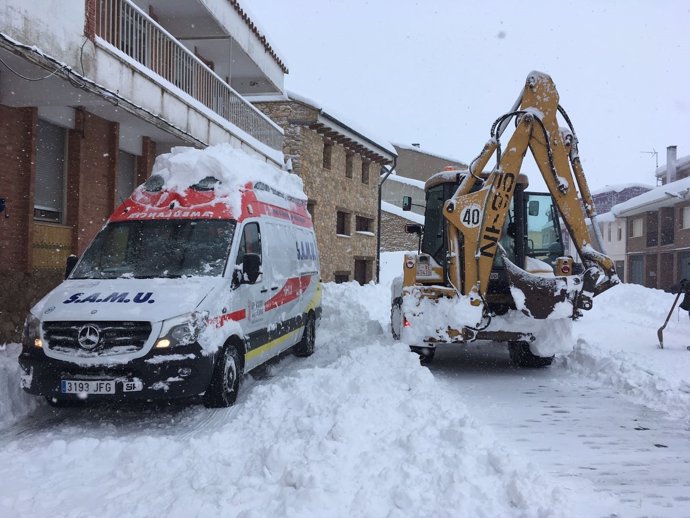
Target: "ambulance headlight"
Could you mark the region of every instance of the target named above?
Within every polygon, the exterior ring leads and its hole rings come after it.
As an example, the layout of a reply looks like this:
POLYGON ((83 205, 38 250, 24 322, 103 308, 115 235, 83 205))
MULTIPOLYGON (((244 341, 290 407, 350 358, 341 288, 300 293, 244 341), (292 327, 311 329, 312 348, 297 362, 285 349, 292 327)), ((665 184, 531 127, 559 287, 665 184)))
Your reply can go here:
POLYGON ((206 325, 208 313, 204 312, 195 312, 164 321, 162 327, 160 336, 155 345, 155 348, 162 349, 193 344, 198 339, 199 335, 206 325))
POLYGON ((43 346, 40 328, 40 320, 29 312, 24 324, 22 336, 22 345, 25 350, 29 350, 33 348, 42 348, 43 346))

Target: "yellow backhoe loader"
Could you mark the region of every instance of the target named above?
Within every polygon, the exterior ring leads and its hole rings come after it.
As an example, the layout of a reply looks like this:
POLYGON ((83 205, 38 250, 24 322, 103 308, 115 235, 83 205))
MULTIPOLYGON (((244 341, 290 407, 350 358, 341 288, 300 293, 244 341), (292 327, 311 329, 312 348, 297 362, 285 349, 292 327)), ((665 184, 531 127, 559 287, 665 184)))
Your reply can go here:
MULTIPOLYGON (((393 282, 391 320, 393 336, 406 342, 426 362, 431 361, 437 346, 483 340, 508 342, 511 359, 519 366, 534 367, 549 365, 559 342, 567 342, 573 320, 592 307, 593 298, 619 282, 613 262, 603 251, 595 209, 578 154, 578 143, 572 123, 562 107, 553 81, 545 73, 531 72, 513 109, 493 122, 490 139, 468 169, 443 171, 431 177, 425 184, 426 201, 424 225, 408 225, 407 231, 420 234, 420 253, 405 255, 402 276, 393 282), (548 188, 548 193, 529 193, 527 176, 520 173, 524 156, 529 149, 548 188), (565 255, 561 231, 561 221, 573 242, 581 262, 565 255), (507 144, 501 145, 501 138, 512 119, 515 127, 507 144), (483 171, 494 154, 497 162, 490 172, 483 171), (591 222, 594 245, 587 224, 587 217, 591 222), (567 127, 558 126, 561 118, 567 127)), ((411 199, 403 199, 403 209, 410 210, 411 199)))

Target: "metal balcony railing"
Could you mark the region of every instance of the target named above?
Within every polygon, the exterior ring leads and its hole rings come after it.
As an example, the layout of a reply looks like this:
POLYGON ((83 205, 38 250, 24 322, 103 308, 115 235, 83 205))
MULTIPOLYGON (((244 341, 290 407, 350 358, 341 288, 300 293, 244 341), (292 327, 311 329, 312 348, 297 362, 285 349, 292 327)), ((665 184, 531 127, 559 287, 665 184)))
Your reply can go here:
POLYGON ((215 112, 261 142, 276 150, 281 150, 283 137, 280 131, 196 56, 169 33, 129 0, 97 0, 96 23, 96 34, 115 47, 196 99, 215 112))

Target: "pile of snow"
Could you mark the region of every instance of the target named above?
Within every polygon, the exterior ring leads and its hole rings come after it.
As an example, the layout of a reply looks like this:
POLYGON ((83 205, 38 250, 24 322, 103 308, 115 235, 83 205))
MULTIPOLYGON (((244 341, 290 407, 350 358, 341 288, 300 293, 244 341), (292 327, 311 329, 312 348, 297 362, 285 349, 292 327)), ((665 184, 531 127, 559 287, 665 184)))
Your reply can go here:
POLYGON ((690 320, 687 312, 676 308, 663 332, 664 350, 658 348, 657 330, 662 326, 672 306, 676 296, 662 291, 631 284, 621 284, 610 289, 594 299, 593 309, 586 313, 581 320, 575 322, 574 333, 577 339, 575 351, 560 361, 566 368, 612 387, 632 400, 677 417, 686 418, 690 417, 690 353, 686 348, 690 343, 690 320))
MULTIPOLYGON (((248 377, 234 408, 212 411, 199 406, 156 410, 103 408, 52 410, 41 400, 19 392, 18 345, 7 346, 0 356, 0 422, 3 445, 0 455, 0 516, 52 517, 57 516, 245 516, 521 516, 525 517, 608 516, 617 507, 584 480, 555 480, 509 450, 469 415, 462 396, 438 381, 402 343, 393 343, 388 331, 391 280, 401 273, 403 252, 382 255, 381 285, 324 284, 322 323, 317 332, 316 354, 306 359, 288 357, 268 369, 265 377, 248 377)), ((632 285, 618 285, 595 299, 595 308, 575 323, 576 350, 555 360, 554 373, 561 367, 614 388, 631 399, 687 419, 690 406, 688 391, 690 321, 685 311, 673 317, 665 332, 665 350, 657 350, 656 333, 673 302, 673 295, 632 285)))
POLYGON ((226 197, 233 212, 239 213, 241 205, 240 190, 249 182, 261 181, 277 191, 297 199, 306 200, 301 178, 295 174, 283 171, 227 143, 222 143, 202 150, 189 147, 175 147, 168 153, 160 155, 156 158, 151 174, 162 177, 166 190, 182 192, 191 186, 208 177, 217 178, 222 183, 214 189, 219 197, 226 197))
POLYGON ((0 345, 0 430, 11 425, 34 410, 37 406, 37 399, 27 394, 21 389, 20 382, 20 371, 17 360, 22 347, 18 344, 7 344, 5 345, 0 345))
POLYGON ((573 499, 574 495, 524 461, 512 457, 485 428, 478 426, 453 394, 444 394, 428 369, 422 367, 406 346, 382 336, 367 339, 363 327, 342 322, 373 322, 367 307, 384 303, 362 297, 362 289, 352 284, 324 286, 324 317, 318 333, 317 352, 307 360, 288 359, 272 369, 273 378, 247 382, 235 408, 217 411, 202 409, 170 420, 177 422, 151 427, 151 416, 128 431, 106 410, 94 410, 84 419, 81 414, 63 412, 70 425, 56 428, 50 420, 43 421, 46 428, 26 431, 41 437, 6 440, 0 454, 0 515, 15 516, 188 516, 393 516, 582 516, 585 509, 573 499), (210 416, 204 426, 188 426, 200 415, 210 416))

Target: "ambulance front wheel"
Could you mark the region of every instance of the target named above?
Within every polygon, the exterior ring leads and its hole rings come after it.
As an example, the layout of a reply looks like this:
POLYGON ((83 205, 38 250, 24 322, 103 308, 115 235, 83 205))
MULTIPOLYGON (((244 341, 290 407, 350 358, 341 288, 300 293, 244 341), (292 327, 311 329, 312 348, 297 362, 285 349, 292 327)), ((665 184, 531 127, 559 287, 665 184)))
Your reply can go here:
POLYGON ((242 372, 240 357, 240 353, 236 345, 230 344, 226 344, 218 356, 215 363, 213 372, 211 382, 203 397, 204 405, 209 408, 219 408, 231 406, 236 400, 242 372))

